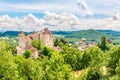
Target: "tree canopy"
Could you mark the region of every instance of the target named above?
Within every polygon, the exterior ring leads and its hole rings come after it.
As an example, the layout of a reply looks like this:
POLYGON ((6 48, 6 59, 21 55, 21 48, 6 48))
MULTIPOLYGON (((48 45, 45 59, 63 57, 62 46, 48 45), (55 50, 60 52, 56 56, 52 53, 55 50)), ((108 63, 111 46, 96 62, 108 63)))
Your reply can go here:
MULTIPOLYGON (((112 45, 108 46, 109 48, 109 50, 104 51, 100 48, 96 46, 97 47, 90 47, 83 51, 81 51, 74 47, 69 45, 63 45, 62 44, 61 49, 59 52, 47 47, 44 47, 40 49, 41 51, 41 55, 36 59, 34 59, 30 58, 31 54, 31 52, 30 50, 26 50, 23 55, 17 55, 19 56, 13 55, 13 51, 12 51, 10 46, 7 42, 3 41, 0 41, 0 80, 118 80, 120 79, 119 75, 120 77, 120 45, 112 45)), ((37 47, 38 49, 38 43, 35 42, 35 46, 37 45, 36 49, 37 47)))

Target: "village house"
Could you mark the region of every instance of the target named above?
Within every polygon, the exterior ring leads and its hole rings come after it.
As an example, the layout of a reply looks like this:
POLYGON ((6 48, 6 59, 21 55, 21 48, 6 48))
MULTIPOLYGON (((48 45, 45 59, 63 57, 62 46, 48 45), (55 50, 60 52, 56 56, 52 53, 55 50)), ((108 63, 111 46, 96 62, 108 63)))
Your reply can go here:
POLYGON ((80 51, 84 51, 85 49, 89 47, 93 47, 97 45, 96 42, 90 42, 87 46, 86 39, 84 38, 82 38, 80 42, 77 42, 78 48, 80 51))

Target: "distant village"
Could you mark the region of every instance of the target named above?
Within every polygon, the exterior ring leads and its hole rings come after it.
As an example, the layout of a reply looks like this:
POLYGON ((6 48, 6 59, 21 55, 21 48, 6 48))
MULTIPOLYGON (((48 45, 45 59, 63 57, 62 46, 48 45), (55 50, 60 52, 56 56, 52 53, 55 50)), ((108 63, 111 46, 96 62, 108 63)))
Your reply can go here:
MULTIPOLYGON (((88 48, 91 47, 97 46, 97 42, 91 41, 91 42, 87 44, 87 42, 85 38, 82 38, 80 42, 75 42, 75 44, 77 44, 79 50, 82 51, 83 51, 88 48)), ((110 44, 113 42, 109 39, 107 39, 106 42, 110 44)))
POLYGON ((86 39, 84 38, 82 38, 80 42, 78 42, 74 43, 78 45, 78 49, 81 51, 82 51, 89 47, 93 47, 97 45, 97 43, 95 42, 90 42, 87 46, 86 39))

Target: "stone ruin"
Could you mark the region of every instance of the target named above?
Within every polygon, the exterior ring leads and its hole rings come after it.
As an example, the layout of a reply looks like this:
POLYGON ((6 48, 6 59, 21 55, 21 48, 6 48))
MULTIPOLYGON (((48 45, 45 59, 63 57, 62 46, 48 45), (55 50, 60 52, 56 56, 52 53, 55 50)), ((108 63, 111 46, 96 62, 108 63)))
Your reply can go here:
POLYGON ((39 32, 35 32, 35 31, 31 33, 33 34, 25 35, 23 31, 20 31, 18 35, 18 46, 16 47, 17 51, 17 55, 22 55, 23 54, 25 50, 31 50, 32 52, 32 56, 33 58, 37 58, 39 54, 36 48, 34 48, 31 44, 32 40, 33 40, 37 39, 41 41, 42 46, 46 47, 45 46, 52 48, 54 47, 53 44, 54 46, 53 40, 53 36, 51 32, 48 28, 46 28, 44 29, 39 32))

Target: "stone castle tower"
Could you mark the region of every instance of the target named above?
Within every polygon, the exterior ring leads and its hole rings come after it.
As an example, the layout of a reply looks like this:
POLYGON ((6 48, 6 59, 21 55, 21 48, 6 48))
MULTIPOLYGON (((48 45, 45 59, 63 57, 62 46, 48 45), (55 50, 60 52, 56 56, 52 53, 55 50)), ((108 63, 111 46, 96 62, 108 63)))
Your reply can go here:
POLYGON ((24 51, 28 49, 32 51, 33 53, 33 57, 36 58, 38 57, 38 53, 37 49, 36 49, 31 45, 31 41, 37 39, 39 39, 41 42, 42 46, 46 46, 52 48, 53 48, 53 43, 54 45, 53 40, 53 36, 51 32, 48 28, 46 28, 44 29, 39 32, 32 32, 32 34, 26 35, 25 35, 23 31, 20 31, 18 35, 18 42, 17 51, 17 55, 19 55, 23 53, 24 51))
POLYGON ((38 33, 38 37, 41 42, 43 46, 47 46, 52 48, 54 43, 53 42, 53 37, 52 33, 47 29, 49 28, 46 28, 44 29, 40 32, 38 33))

